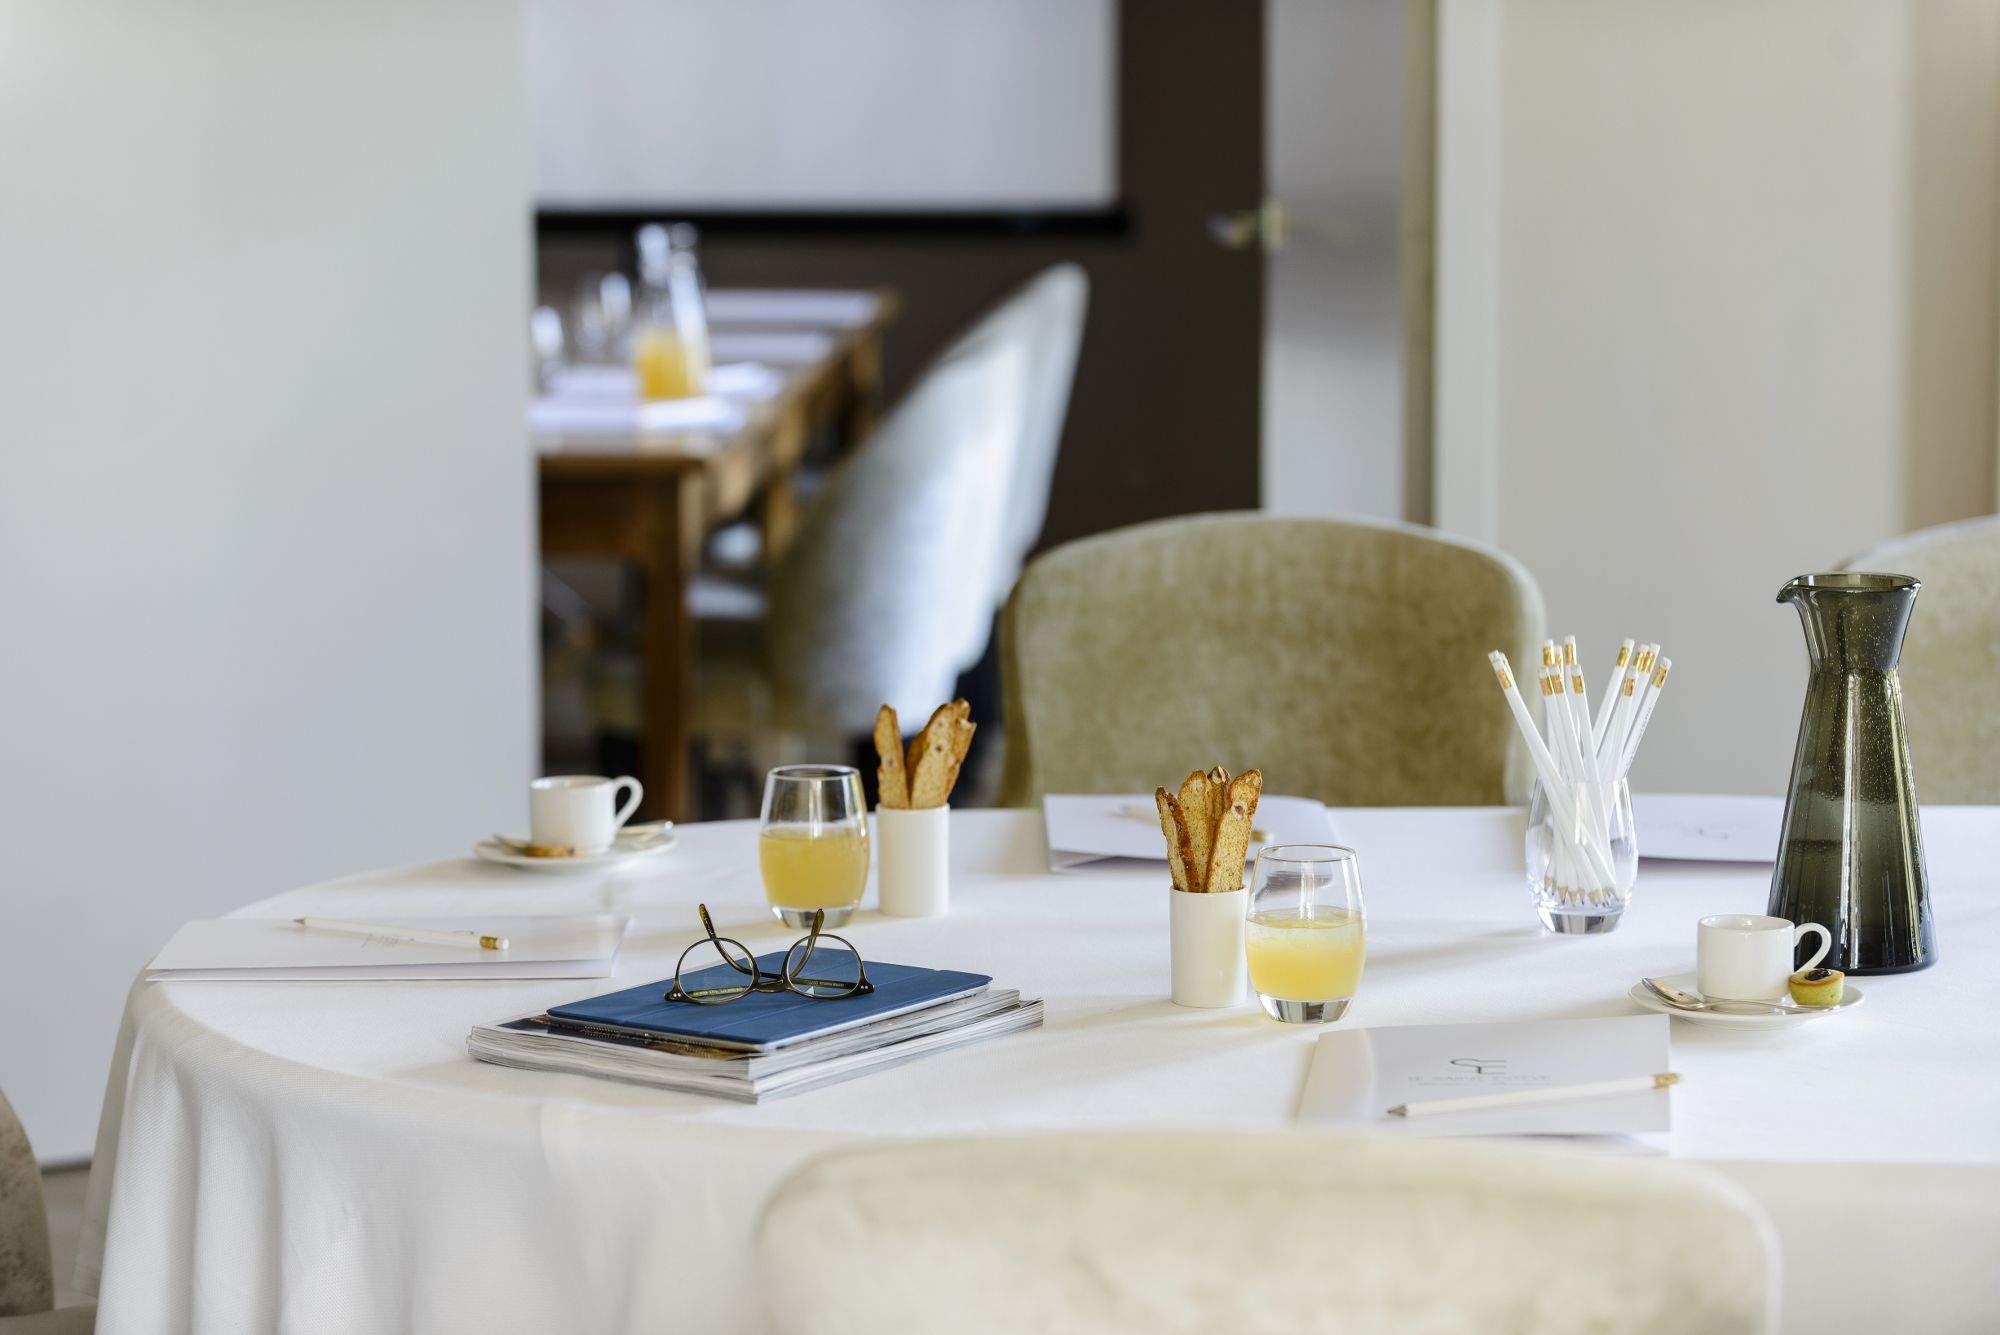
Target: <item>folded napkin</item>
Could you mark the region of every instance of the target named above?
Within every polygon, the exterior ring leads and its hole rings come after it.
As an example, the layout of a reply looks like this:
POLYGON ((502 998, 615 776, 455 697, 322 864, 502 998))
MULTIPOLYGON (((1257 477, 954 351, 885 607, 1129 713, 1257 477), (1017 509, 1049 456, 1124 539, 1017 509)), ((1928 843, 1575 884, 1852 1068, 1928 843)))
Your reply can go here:
MULTIPOLYGON (((637 376, 629 366, 620 364, 589 363, 566 367, 557 372, 546 399, 564 403, 637 404, 637 376)), ((783 388, 786 376, 769 366, 751 360, 715 366, 710 370, 706 389, 710 396, 763 402, 776 396, 783 388)))
POLYGON ((725 434, 742 428, 749 415, 742 403, 711 394, 687 399, 644 402, 547 396, 533 401, 528 412, 531 431, 538 436, 579 435, 663 435, 683 432, 725 434))
POLYGON ((881 301, 874 292, 847 290, 750 290, 710 289, 705 303, 711 324, 776 325, 845 329, 862 326, 875 317, 881 301))

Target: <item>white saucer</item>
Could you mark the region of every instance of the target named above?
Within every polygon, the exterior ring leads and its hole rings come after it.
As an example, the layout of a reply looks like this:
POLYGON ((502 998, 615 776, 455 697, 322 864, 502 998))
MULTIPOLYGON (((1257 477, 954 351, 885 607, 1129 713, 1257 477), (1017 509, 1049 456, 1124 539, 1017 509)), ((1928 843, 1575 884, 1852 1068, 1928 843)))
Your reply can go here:
MULTIPOLYGON (((1771 1029, 1795 1027, 1828 1015, 1848 1011, 1862 1003, 1863 995, 1850 977, 1845 982, 1841 1001, 1832 1007, 1801 1007, 1788 998, 1776 1003, 1785 1009, 1775 1013, 1736 1013, 1725 1011, 1688 1011, 1671 1006, 1649 992, 1642 983, 1635 983, 1628 994, 1633 1001, 1645 1008, 1693 1024, 1744 1029, 1771 1029)), ((1659 981, 1699 996, 1696 973, 1662 976, 1659 981)))
POLYGON ((496 838, 483 839, 474 845, 474 855, 484 861, 542 873, 563 874, 614 870, 654 857, 674 847, 678 841, 671 821, 634 823, 621 830, 610 848, 595 854, 555 858, 530 856, 517 852, 496 838))

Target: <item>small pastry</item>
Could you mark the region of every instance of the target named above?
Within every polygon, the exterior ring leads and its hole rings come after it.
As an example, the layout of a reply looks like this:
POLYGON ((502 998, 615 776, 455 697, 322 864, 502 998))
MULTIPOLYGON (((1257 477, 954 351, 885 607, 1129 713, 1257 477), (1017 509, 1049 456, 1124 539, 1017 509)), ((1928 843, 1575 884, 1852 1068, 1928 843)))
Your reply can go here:
POLYGON ((1830 1007, 1838 1004, 1842 998, 1844 987, 1844 974, 1837 970, 1816 967, 1796 972, 1789 977, 1789 993, 1796 1004, 1808 1007, 1830 1007))

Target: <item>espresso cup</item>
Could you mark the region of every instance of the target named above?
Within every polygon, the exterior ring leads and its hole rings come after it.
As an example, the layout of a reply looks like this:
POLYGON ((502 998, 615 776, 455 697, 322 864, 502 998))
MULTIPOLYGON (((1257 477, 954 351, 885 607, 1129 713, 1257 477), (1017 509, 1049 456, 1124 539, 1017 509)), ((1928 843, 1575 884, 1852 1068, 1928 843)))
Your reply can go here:
POLYGON ((629 776, 613 779, 600 776, 555 776, 536 779, 530 785, 531 842, 540 845, 567 847, 580 854, 599 853, 610 847, 618 829, 628 821, 639 804, 643 790, 638 780, 629 776), (621 805, 615 801, 619 789, 629 787, 629 794, 621 805))
POLYGON ((1786 995, 1797 942, 1810 933, 1817 933, 1821 941, 1817 950, 1801 968, 1812 968, 1830 952, 1831 936, 1827 928, 1813 922, 1796 926, 1788 919, 1764 915, 1723 914, 1704 917, 1699 921, 1697 947, 1698 988, 1709 999, 1749 1001, 1775 1000, 1786 995))

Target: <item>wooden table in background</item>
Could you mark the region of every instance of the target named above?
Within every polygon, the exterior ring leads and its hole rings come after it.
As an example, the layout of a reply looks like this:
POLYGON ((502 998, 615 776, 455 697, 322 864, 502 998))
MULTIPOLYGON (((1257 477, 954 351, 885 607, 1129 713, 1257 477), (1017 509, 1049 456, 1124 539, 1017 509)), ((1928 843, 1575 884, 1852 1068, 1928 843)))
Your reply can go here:
POLYGON ((881 336, 900 308, 891 291, 849 295, 875 298, 867 319, 834 328, 795 318, 773 319, 783 294, 715 291, 711 334, 718 363, 761 360, 784 376, 782 387, 769 400, 747 404, 748 419, 733 431, 537 437, 541 557, 603 557, 629 563, 643 574, 644 602, 641 762, 638 775, 646 789, 641 813, 650 818, 688 819, 687 732, 695 648, 686 595, 711 531, 747 512, 761 526, 767 562, 784 549, 795 528, 799 512, 793 483, 810 441, 829 432, 842 452, 866 435, 881 407, 881 336), (806 359, 783 361, 754 355, 760 343, 780 344, 799 335, 820 335, 825 343, 806 359), (745 312, 740 323, 726 317, 732 308, 745 312))

